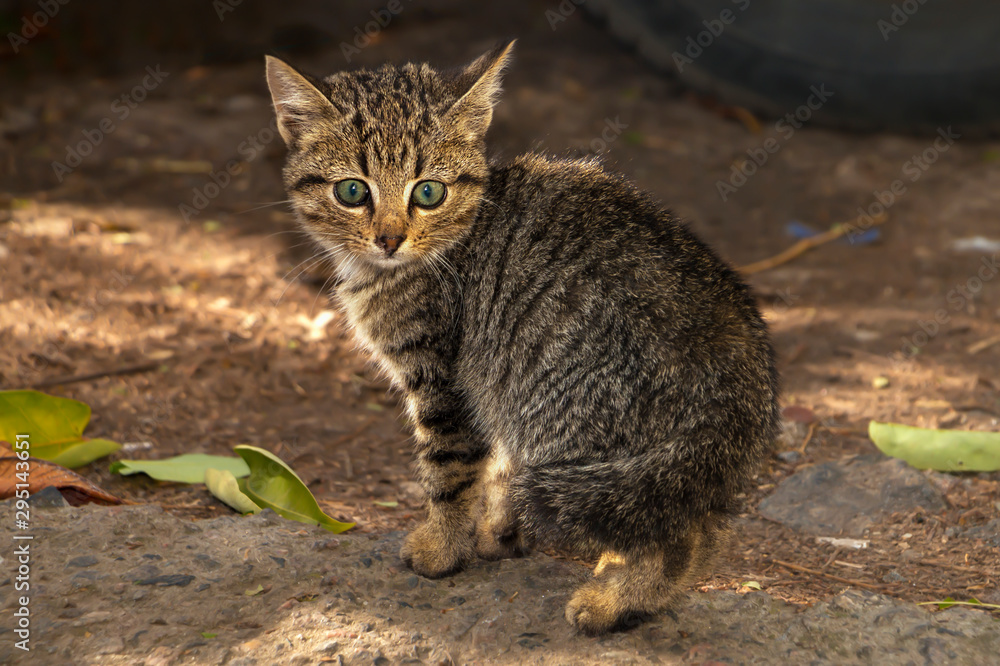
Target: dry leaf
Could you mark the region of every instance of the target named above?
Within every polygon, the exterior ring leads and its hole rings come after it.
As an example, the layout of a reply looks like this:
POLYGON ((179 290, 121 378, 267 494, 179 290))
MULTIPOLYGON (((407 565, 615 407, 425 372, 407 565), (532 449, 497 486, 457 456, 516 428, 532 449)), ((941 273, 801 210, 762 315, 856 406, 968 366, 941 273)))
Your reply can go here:
POLYGON ((25 482, 21 479, 26 479, 28 483, 28 492, 32 495, 45 488, 54 486, 61 492, 68 503, 74 506, 90 503, 105 505, 122 505, 122 500, 108 493, 86 479, 70 470, 50 462, 30 457, 26 461, 22 461, 16 456, 0 456, 0 498, 14 497, 17 489, 16 485, 25 482), (16 468, 19 462, 29 462, 29 468, 26 475, 24 470, 16 468))

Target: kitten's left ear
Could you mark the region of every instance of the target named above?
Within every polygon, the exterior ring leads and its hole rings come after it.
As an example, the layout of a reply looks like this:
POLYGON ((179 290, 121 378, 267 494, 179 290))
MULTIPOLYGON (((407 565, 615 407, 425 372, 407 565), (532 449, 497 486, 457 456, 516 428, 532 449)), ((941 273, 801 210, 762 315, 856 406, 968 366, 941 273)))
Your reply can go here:
POLYGON ((322 118, 336 118, 340 114, 323 93, 305 77, 290 66, 277 58, 266 55, 266 65, 267 79, 277 117, 277 124, 279 132, 289 148, 294 147, 304 128, 322 118))
POLYGON ((462 136, 470 136, 477 140, 483 139, 492 119, 492 108, 501 91, 502 73, 508 63, 515 40, 505 45, 501 45, 480 57, 464 69, 458 80, 463 83, 472 80, 471 85, 445 114, 444 121, 462 136))

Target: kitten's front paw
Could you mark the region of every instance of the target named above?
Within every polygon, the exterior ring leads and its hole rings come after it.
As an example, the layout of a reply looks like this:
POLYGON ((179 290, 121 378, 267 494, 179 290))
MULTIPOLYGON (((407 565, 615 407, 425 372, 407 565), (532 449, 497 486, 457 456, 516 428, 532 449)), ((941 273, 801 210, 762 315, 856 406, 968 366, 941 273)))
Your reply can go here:
POLYGON ((591 581, 578 589, 566 607, 566 619, 578 630, 586 635, 593 636, 634 627, 643 621, 645 615, 627 608, 623 601, 621 594, 612 581, 591 581))
POLYGON ((407 535, 400 552, 401 559, 417 573, 428 578, 438 578, 455 573, 462 569, 466 563, 473 558, 471 537, 462 538, 454 533, 448 533, 429 522, 421 525, 407 535))

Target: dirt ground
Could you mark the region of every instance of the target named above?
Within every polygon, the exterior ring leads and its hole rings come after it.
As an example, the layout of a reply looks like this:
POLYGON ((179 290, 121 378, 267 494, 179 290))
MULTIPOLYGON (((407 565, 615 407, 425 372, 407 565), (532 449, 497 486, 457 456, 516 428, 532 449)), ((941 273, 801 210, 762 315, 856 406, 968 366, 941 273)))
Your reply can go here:
MULTIPOLYGON (((994 243, 1000 242, 1000 142, 926 136, 862 135, 806 126, 792 132, 688 93, 620 46, 579 10, 550 25, 557 1, 525 0, 474 11, 454 2, 410 3, 367 47, 344 53, 374 2, 345 8, 332 37, 318 40, 307 14, 267 44, 307 71, 321 73, 390 61, 423 60, 446 66, 467 61, 506 35, 518 36, 517 52, 489 141, 504 156, 535 148, 559 154, 600 154, 606 163, 651 191, 732 263, 743 266, 778 253, 795 241, 785 228, 794 219, 819 230, 886 207, 888 217, 875 243, 830 243, 781 266, 748 276, 773 331, 783 380, 783 405, 804 407, 782 440, 761 473, 738 542, 700 589, 746 591, 742 583, 756 580, 770 596, 806 608, 853 587, 914 603, 951 596, 1000 603, 1000 545, 974 529, 1000 517, 1000 475, 935 475, 949 507, 939 514, 901 512, 871 529, 868 550, 840 550, 760 517, 754 507, 777 483, 804 466, 875 451, 865 432, 871 419, 921 426, 996 431, 1000 426, 1000 290, 994 243), (769 138, 780 147, 758 166, 752 161, 769 138), (754 172, 740 185, 733 173, 754 172)), ((360 354, 322 290, 328 276, 294 226, 279 182, 284 146, 273 130, 259 46, 251 57, 208 57, 232 46, 210 42, 201 55, 134 50, 132 59, 81 64, 44 33, 17 55, 4 54, 3 96, 0 113, 0 389, 34 387, 89 403, 95 415, 88 433, 125 442, 120 458, 160 458, 187 452, 228 454, 237 443, 273 450, 297 471, 332 516, 358 522, 356 533, 378 535, 410 528, 420 518, 422 498, 408 471, 412 453, 395 396, 360 354)), ((132 502, 156 504, 186 521, 230 514, 203 489, 111 476, 104 460, 80 471, 108 491, 132 502)))

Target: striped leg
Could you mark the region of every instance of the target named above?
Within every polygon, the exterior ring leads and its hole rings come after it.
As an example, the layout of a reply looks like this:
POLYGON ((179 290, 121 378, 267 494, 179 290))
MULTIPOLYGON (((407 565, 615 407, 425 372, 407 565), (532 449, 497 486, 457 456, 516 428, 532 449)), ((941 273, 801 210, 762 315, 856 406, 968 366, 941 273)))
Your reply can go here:
POLYGON ((410 394, 410 412, 416 424, 417 461, 418 475, 429 496, 428 520, 408 535, 401 550, 401 558, 419 574, 432 578, 442 577, 459 570, 475 556, 475 516, 480 503, 481 487, 480 478, 489 448, 467 428, 461 413, 461 399, 446 390, 424 391, 410 394))
POLYGON ((476 522, 476 554, 483 559, 493 560, 520 556, 526 554, 528 550, 522 539, 519 529, 519 521, 511 506, 509 495, 510 480, 513 473, 510 462, 498 446, 494 446, 490 457, 484 468, 482 479, 482 490, 479 510, 476 522))

